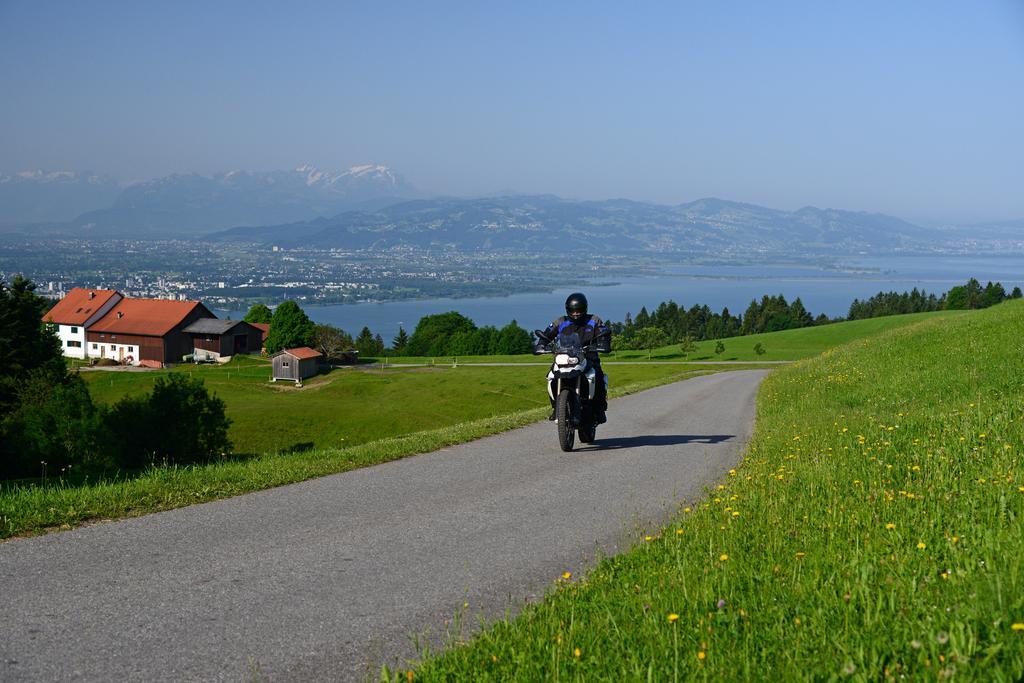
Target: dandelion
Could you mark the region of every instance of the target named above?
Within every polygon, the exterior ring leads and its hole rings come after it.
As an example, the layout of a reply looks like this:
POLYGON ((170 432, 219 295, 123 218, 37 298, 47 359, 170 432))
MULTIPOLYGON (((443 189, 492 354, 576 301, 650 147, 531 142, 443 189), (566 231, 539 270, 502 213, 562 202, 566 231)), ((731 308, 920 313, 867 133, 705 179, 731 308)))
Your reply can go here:
POLYGON ((649 542, 653 540, 653 537, 649 535, 645 535, 644 537, 644 541, 647 542, 649 542))
POLYGON ((572 578, 573 574, 569 571, 565 571, 560 577, 564 580, 568 580, 572 578))
POLYGON ((916 650, 921 648, 923 644, 919 641, 915 639, 916 640, 912 640, 910 644, 912 648, 916 650))
POLYGON ((854 674, 856 670, 856 666, 852 662, 848 662, 844 667, 843 671, 848 675, 854 674))
POLYGON ((719 560, 722 562, 728 561, 729 557, 728 554, 722 554, 720 555, 719 560))
POLYGON ((800 551, 796 553, 796 557, 798 558, 802 558, 806 556, 806 553, 802 551, 800 551))
POLYGON ((679 615, 676 613, 672 613, 668 614, 667 619, 670 623, 674 623, 675 622, 679 619, 679 615))
POLYGON ((706 653, 703 651, 698 651, 697 656, 698 659, 702 661, 706 658, 706 653))
POLYGON ((582 653, 580 648, 576 647, 573 652, 576 659, 580 658, 582 653))
POLYGON ((886 524, 886 529, 887 529, 891 530, 896 528, 896 526, 895 524, 890 522, 886 524))
POLYGON ((734 511, 733 510, 732 515, 733 518, 741 516, 739 515, 741 514, 737 511, 734 511))
POLYGON ((1015 631, 1024 631, 1024 623, 1018 623, 1020 622, 1012 624, 1011 629, 1015 631))
POLYGON ((921 550, 925 549, 926 548, 926 544, 922 542, 920 542, 917 544, 917 548, 921 550))
POLYGON ((941 631, 936 634, 936 641, 940 644, 945 644, 948 642, 949 638, 948 634, 944 631, 941 631))

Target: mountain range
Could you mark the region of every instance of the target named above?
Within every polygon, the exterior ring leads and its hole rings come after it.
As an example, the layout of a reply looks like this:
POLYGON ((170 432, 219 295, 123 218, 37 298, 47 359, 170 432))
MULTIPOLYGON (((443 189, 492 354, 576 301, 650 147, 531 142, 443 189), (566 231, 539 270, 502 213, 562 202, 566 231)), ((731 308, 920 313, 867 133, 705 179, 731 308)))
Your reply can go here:
POLYGON ((375 208, 398 199, 418 196, 414 187, 386 166, 372 164, 353 167, 343 171, 327 171, 306 165, 290 170, 260 171, 233 171, 207 176, 196 174, 177 174, 119 187, 110 179, 71 172, 29 172, 0 177, 0 223, 11 225, 45 222, 70 224, 48 226, 52 230, 111 237, 190 236, 238 225, 301 221, 357 208, 375 208))
POLYGON ((598 251, 606 253, 679 252, 723 255, 788 254, 798 246, 803 255, 912 250, 925 248, 932 232, 892 216, 809 207, 792 212, 712 198, 679 205, 660 205, 620 199, 603 201, 573 201, 550 195, 514 195, 479 199, 440 198, 401 202, 372 211, 349 211, 332 217, 288 224, 235 228, 210 235, 209 239, 264 243, 288 247, 314 245, 323 248, 383 248, 397 246, 436 248, 548 251, 557 256, 598 251))
POLYGON ((720 256, 824 256, 854 254, 986 249, 1000 251, 1024 249, 1024 221, 929 230, 889 215, 810 207, 789 211, 712 198, 672 206, 627 200, 579 201, 548 195, 507 195, 479 198, 420 198, 415 188, 387 166, 370 164, 331 172, 309 166, 273 171, 234 171, 212 175, 176 174, 122 187, 110 178, 91 173, 35 171, 0 177, 0 230, 38 236, 153 239, 192 238, 274 245, 353 249, 405 246, 421 248, 539 251, 571 255, 574 251, 611 253, 681 253, 720 256))

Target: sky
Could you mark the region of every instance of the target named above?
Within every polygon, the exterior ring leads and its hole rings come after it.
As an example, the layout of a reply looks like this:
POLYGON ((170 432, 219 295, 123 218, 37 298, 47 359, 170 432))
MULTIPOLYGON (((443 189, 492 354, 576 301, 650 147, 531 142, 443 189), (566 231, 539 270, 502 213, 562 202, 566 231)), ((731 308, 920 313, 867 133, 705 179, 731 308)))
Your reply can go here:
POLYGON ((930 225, 1024 219, 1024 0, 812 2, 442 2, 47 2, 0 0, 0 171, 88 169, 128 182, 175 173, 282 169, 308 163, 333 170, 370 162, 389 165, 425 193, 469 196, 502 192, 550 193, 578 199, 626 198, 674 204, 711 196, 789 210, 808 205, 885 213, 930 225))

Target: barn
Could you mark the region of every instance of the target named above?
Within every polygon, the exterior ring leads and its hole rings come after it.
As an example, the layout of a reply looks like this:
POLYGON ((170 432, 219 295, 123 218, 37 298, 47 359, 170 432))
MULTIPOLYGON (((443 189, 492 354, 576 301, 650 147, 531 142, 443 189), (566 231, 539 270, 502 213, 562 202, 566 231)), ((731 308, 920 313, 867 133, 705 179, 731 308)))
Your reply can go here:
POLYGON ((198 302, 150 299, 125 298, 121 300, 105 315, 86 330, 89 357, 110 358, 126 364, 161 366, 167 363, 180 362, 183 356, 193 352, 192 338, 182 330, 200 318, 216 318, 203 304, 198 302))
POLYGON ((259 353, 262 347, 263 332, 249 323, 239 320, 225 320, 213 318, 200 318, 183 329, 183 332, 191 337, 195 358, 223 361, 236 354, 259 353))
POLYGON ((272 356, 272 364, 273 368, 272 381, 282 380, 295 381, 297 386, 301 386, 301 381, 306 378, 318 374, 323 357, 322 354, 308 347, 299 347, 282 351, 272 356))

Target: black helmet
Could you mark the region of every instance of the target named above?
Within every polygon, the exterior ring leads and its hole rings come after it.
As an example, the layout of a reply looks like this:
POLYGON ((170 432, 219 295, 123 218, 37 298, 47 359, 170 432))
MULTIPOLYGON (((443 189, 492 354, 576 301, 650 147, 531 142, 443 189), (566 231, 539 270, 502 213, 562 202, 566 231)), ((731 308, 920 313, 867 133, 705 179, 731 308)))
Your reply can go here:
POLYGON ((572 319, 574 313, 578 313, 582 316, 587 314, 588 307, 588 303, 585 295, 579 292, 574 292, 567 297, 565 304, 566 315, 572 319))

